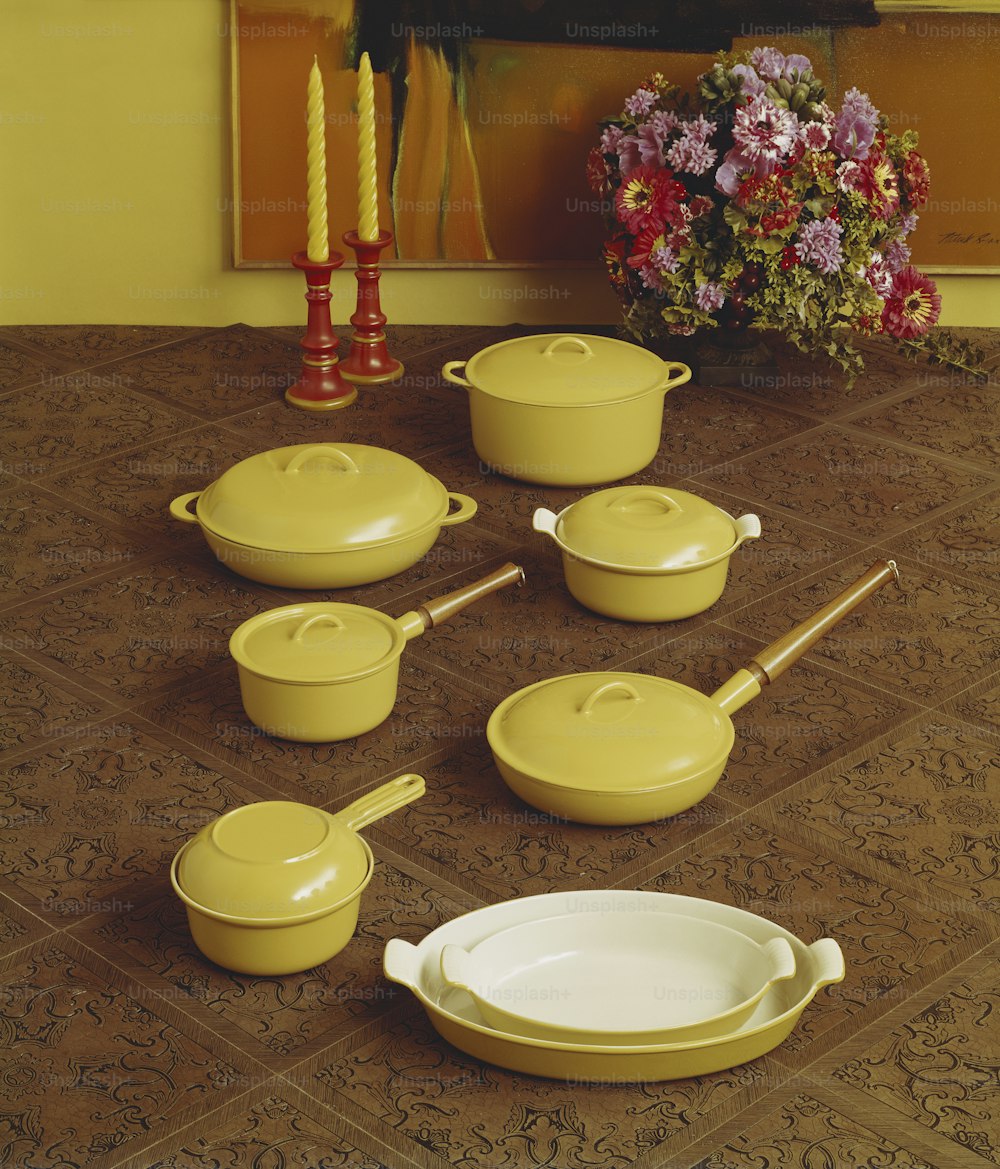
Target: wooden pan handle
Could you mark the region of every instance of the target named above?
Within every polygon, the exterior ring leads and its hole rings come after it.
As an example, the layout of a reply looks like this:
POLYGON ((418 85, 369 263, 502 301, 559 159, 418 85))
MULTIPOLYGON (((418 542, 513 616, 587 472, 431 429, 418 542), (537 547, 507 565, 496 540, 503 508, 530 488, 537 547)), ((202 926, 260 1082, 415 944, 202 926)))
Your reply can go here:
POLYGON ((772 681, 806 652, 838 622, 865 599, 890 581, 900 582, 895 561, 877 561, 863 575, 815 614, 763 649, 751 659, 746 668, 753 673, 761 684, 772 681))
POLYGON ((512 563, 508 563, 489 575, 469 585, 419 606, 415 611, 424 623, 424 628, 429 629, 445 621, 471 603, 508 585, 521 583, 525 580, 523 568, 512 563))

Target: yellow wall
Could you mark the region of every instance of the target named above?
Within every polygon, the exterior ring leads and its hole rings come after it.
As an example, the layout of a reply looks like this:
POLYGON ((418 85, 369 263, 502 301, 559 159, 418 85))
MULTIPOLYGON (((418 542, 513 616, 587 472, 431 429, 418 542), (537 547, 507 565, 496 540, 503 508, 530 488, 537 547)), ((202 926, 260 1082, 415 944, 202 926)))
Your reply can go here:
MULTIPOLYGON (((0 41, 4 102, 0 115, 0 152, 5 172, 0 187, 0 323, 94 323, 216 325, 239 321, 262 326, 304 322, 303 277, 296 271, 235 271, 230 262, 228 0, 4 0, 0 41)), ((601 323, 617 319, 616 302, 599 270, 491 271, 394 270, 381 281, 383 309, 395 323, 601 323)), ((1000 277, 938 276, 945 324, 997 324, 1000 320, 1000 277)), ((353 309, 354 281, 344 272, 334 304, 334 321, 344 322, 353 309)))

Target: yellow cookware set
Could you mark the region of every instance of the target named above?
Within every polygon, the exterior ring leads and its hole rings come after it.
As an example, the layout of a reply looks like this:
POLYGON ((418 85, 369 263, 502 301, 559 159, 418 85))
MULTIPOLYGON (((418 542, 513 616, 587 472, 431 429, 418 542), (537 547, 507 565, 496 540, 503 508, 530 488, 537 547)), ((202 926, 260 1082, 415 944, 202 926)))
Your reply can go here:
MULTIPOLYGON (((755 1058, 782 1042, 818 989, 844 977, 843 957, 833 938, 806 945, 777 926, 745 911, 696 898, 650 893, 580 890, 516 899, 469 913, 431 932, 418 946, 393 938, 385 948, 385 976, 412 989, 443 1038, 479 1058, 520 1071, 566 1079, 640 1081, 703 1074, 755 1058)), ((819 611, 759 653, 709 697, 669 679, 616 671, 571 674, 535 682, 504 699, 488 719, 487 736, 500 777, 521 799, 544 812, 585 824, 628 825, 669 818, 705 798, 723 774, 736 733, 730 718, 859 603, 897 575, 890 561, 878 563, 819 611)), ((242 461, 205 489, 172 500, 173 518, 197 525, 220 562, 250 579, 287 588, 332 589, 370 583, 407 570, 431 548, 443 527, 472 518, 478 506, 403 456, 359 443, 319 443, 278 448, 242 461)), ((264 801, 227 812, 190 839, 175 856, 169 875, 200 951, 224 968, 251 974, 286 975, 329 961, 352 939, 374 861, 358 830, 421 796, 424 779, 404 774, 334 814, 292 801, 264 801)), ((515 479, 562 486, 598 486, 642 471, 659 449, 665 391, 690 379, 690 370, 630 344, 601 337, 558 334, 519 338, 444 365, 444 377, 468 390, 474 445, 484 464, 515 479)), ((511 565, 395 618, 361 605, 319 600, 275 608, 244 621, 229 640, 247 717, 265 733, 297 742, 330 742, 364 735, 388 717, 395 703, 400 657, 408 642, 488 594, 524 580, 519 565, 511 565)), ((696 495, 663 485, 625 485, 592 492, 560 512, 536 509, 532 526, 558 545, 568 594, 594 613, 634 622, 674 621, 705 611, 723 595, 731 556, 762 532, 755 514, 734 518, 696 495)))

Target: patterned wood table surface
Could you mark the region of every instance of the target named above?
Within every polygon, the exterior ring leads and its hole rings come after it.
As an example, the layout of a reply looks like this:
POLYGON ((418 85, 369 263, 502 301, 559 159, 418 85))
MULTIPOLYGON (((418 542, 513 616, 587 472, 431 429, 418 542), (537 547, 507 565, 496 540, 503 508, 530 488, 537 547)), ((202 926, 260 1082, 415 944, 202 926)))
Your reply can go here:
MULTIPOLYGON (((288 408, 281 395, 298 373, 300 329, 92 327, 0 328, 0 487, 3 590, 0 611, 0 1165, 6 1169, 762 1169, 779 1166, 980 1169, 1000 1162, 1000 886, 998 589, 1000 388, 906 362, 872 342, 855 388, 780 345, 781 383, 768 389, 677 389, 667 396, 661 450, 634 482, 679 484, 734 513, 757 511, 765 534, 734 557, 727 592, 707 614, 674 624, 633 625, 590 614, 567 595, 555 546, 530 530, 535 506, 563 507, 585 491, 532 486, 488 473, 472 448, 466 397, 441 379, 441 364, 526 330, 398 326, 389 339, 407 374, 399 385, 362 389, 356 405, 323 417, 288 408), (412 995, 382 976, 382 948, 392 936, 416 941, 454 916, 504 899, 566 888, 642 889, 712 898, 765 916, 807 941, 834 935, 848 959, 846 981, 819 993, 788 1040, 763 1059, 714 1075, 643 1086, 562 1083, 488 1067, 440 1040, 412 995), (246 720, 227 646, 230 632, 250 614, 315 595, 258 585, 222 569, 196 529, 170 520, 166 504, 262 450, 316 439, 390 446, 480 503, 475 520, 448 530, 412 569, 374 586, 320 594, 397 613, 514 559, 526 567, 527 584, 472 607, 406 649, 395 711, 378 729, 342 744, 301 745, 269 738, 246 720), (754 652, 883 556, 898 560, 904 589, 879 593, 734 720, 737 739, 724 777, 703 803, 667 821, 617 828, 576 825, 537 812, 510 793, 496 772, 483 730, 490 711, 511 690, 553 674, 611 668, 668 676, 709 693, 754 652), (426 796, 364 831, 377 859, 355 939, 325 966, 284 978, 231 975, 199 955, 168 882, 168 863, 182 842, 220 812, 259 799, 296 799, 332 809, 411 769, 427 777, 426 796)), ((973 331, 1000 369, 1000 332, 973 331)))

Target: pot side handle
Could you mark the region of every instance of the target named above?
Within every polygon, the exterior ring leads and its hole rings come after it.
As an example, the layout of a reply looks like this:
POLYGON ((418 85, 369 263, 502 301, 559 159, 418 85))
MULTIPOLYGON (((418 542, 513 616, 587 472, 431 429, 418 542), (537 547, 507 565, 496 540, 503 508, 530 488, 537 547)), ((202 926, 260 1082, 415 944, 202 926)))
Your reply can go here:
POLYGON ((669 361, 664 363, 666 367, 666 374, 665 379, 659 387, 660 391, 664 393, 677 386, 687 383, 692 378, 692 369, 683 363, 674 361, 669 361))
POLYGON ((409 773, 388 782, 356 800, 340 811, 333 814, 332 818, 352 831, 356 831, 387 815, 422 795, 425 790, 425 779, 420 775, 409 773))
POLYGON ((815 965, 816 973, 813 985, 814 992, 825 986, 840 982, 845 978, 846 970, 845 960, 839 944, 832 938, 822 938, 811 944, 808 948, 810 956, 815 965))
POLYGON ((446 362, 442 368, 442 376, 449 382, 467 389, 472 389, 471 383, 464 378, 454 373, 455 370, 466 366, 467 361, 463 360, 446 362))
POLYGON ((440 957, 440 969, 442 980, 446 985, 473 992, 475 980, 474 961, 466 950, 455 944, 447 944, 442 949, 440 957))
POLYGON ((537 508, 533 514, 532 523, 533 530, 544 533, 556 540, 556 526, 558 518, 557 514, 546 508, 537 508))
POLYGON ((454 525, 466 521, 476 514, 478 507, 477 502, 469 496, 455 492, 448 492, 448 500, 458 504, 458 510, 445 515, 440 522, 442 527, 454 525))
POLYGON ((402 939, 392 938, 386 944, 383 957, 383 971, 389 980, 405 986, 412 990, 416 990, 418 985, 417 956, 417 946, 402 939))
POLYGON ((304 464, 315 459, 323 458, 339 464, 343 470, 358 473, 360 469, 351 457, 338 446, 331 444, 319 444, 305 448, 292 457, 285 468, 285 474, 297 474, 304 464))
POLYGON ((780 937, 774 937, 762 946, 769 967, 767 984, 786 980, 794 976, 796 972, 796 959, 795 954, 787 940, 780 937))
POLYGON ((758 516, 752 513, 747 513, 735 520, 734 525, 737 537, 734 549, 749 540, 759 538, 762 531, 761 522, 758 516))
POLYGON ((169 506, 169 510, 172 517, 183 522, 193 524, 199 523, 198 517, 189 511, 189 504, 198 499, 203 492, 197 491, 184 494, 174 499, 169 506))

